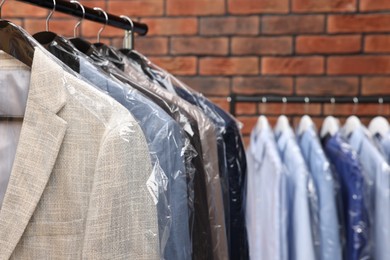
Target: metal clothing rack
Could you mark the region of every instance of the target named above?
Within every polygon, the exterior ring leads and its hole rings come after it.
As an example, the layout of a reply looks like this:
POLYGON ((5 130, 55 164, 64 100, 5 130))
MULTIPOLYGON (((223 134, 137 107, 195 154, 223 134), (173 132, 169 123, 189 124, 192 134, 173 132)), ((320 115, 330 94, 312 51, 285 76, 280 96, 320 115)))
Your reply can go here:
POLYGON ((293 103, 322 103, 341 104, 339 103, 347 104, 345 103, 358 104, 377 103, 381 104, 386 103, 390 103, 390 96, 340 96, 334 96, 336 97, 328 96, 279 96, 273 95, 269 96, 265 95, 256 96, 247 96, 243 95, 231 94, 228 100, 230 104, 230 113, 235 116, 236 112, 236 104, 239 103, 286 103, 284 104, 293 103))
MULTIPOLYGON (((93 21, 98 23, 105 24, 118 28, 126 30, 132 30, 140 35, 146 35, 148 31, 148 26, 145 24, 133 21, 134 27, 133 29, 129 22, 117 16, 107 13, 108 17, 107 22, 106 19, 100 12, 88 7, 84 6, 85 10, 85 15, 79 6, 63 0, 56 0, 55 11, 71 15, 77 17, 82 18, 93 21)), ((54 6, 52 0, 18 0, 16 1, 29 3, 38 6, 52 10, 54 6)))

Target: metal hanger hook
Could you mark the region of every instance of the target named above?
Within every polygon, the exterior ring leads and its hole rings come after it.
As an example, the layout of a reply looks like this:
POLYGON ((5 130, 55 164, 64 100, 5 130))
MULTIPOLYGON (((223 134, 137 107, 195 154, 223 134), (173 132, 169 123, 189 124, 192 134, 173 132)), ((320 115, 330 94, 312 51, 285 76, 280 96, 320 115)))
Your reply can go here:
POLYGON ((125 36, 123 42, 123 48, 132 50, 134 47, 134 24, 132 20, 127 16, 123 15, 122 15, 119 17, 127 21, 128 21, 131 26, 131 29, 125 31, 125 36))
POLYGON ((334 115, 335 107, 336 100, 333 96, 330 100, 331 106, 331 111, 330 115, 334 116, 332 115, 334 115))
POLYGON ((282 107, 282 115, 285 115, 286 111, 287 99, 288 98, 284 97, 282 99, 283 104, 282 107))
POLYGON ((384 101, 382 97, 378 99, 379 106, 378 110, 378 114, 380 117, 383 113, 383 105, 384 101))
POLYGON ((261 109, 260 113, 263 115, 265 115, 267 110, 267 97, 262 97, 261 102, 261 106, 260 111, 261 109))
POLYGON ((1 19, 1 14, 2 8, 6 0, 2 0, 0 3, 0 17, 1 19))
POLYGON ((98 7, 94 7, 93 10, 101 12, 105 16, 106 22, 103 26, 98 32, 97 37, 97 41, 99 44, 100 40, 100 36, 102 32, 105 28, 108 23, 108 16, 106 12, 102 9, 98 7))
POLYGON ((54 13, 56 9, 56 0, 53 0, 53 8, 51 12, 49 14, 46 20, 46 31, 49 31, 49 21, 54 13))
POLYGON ((310 97, 309 99, 309 97, 305 97, 304 99, 305 103, 305 108, 304 108, 306 116, 309 112, 310 97))
POLYGON ((353 114, 356 115, 359 103, 359 101, 358 97, 354 97, 353 100, 354 104, 353 109, 353 114))
POLYGON ((78 1, 74 0, 73 0, 71 1, 70 2, 70 3, 75 4, 80 7, 83 13, 82 17, 76 24, 74 28, 74 38, 76 38, 76 33, 78 28, 81 24, 85 17, 85 9, 83 5, 78 1))

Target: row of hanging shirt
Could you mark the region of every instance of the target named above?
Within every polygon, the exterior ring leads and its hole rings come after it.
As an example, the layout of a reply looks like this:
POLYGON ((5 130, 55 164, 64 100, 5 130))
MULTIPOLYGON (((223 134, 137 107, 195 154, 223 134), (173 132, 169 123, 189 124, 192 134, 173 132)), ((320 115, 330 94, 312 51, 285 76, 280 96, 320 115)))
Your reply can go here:
POLYGON ((0 68, 1 131, 7 143, 0 151, 3 156, 1 168, 0 259, 7 259, 12 256, 18 258, 76 258, 102 259, 245 259, 248 252, 247 247, 244 215, 242 207, 246 169, 245 153, 237 121, 202 95, 194 91, 168 73, 154 65, 144 55, 132 50, 118 50, 100 43, 92 44, 78 38, 68 40, 51 32, 44 32, 31 36, 21 28, 7 21, 0 20, 0 68), (3 119, 23 116, 23 122, 8 120, 3 119))
POLYGON ((250 145, 247 151, 248 169, 246 196, 246 223, 248 234, 250 257, 252 259, 338 260, 376 259, 381 260, 390 259, 390 127, 386 119, 379 117, 372 120, 368 130, 356 116, 349 117, 342 128, 335 117, 329 116, 324 120, 319 137, 313 122, 309 116, 302 117, 296 132, 291 128, 286 116, 280 116, 273 131, 265 116, 261 116, 251 134, 250 145))

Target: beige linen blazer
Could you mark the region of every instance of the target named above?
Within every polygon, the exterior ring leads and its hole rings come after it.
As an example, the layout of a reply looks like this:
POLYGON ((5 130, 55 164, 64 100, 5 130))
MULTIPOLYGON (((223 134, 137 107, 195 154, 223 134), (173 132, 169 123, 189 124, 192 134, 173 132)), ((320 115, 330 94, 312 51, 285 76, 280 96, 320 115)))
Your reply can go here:
POLYGON ((0 212, 0 259, 159 259, 157 216, 157 210, 147 188, 147 182, 152 171, 147 144, 140 128, 127 110, 110 98, 99 92, 81 80, 64 71, 45 51, 36 48, 31 73, 31 78, 25 115, 15 159, 8 186, 0 212))

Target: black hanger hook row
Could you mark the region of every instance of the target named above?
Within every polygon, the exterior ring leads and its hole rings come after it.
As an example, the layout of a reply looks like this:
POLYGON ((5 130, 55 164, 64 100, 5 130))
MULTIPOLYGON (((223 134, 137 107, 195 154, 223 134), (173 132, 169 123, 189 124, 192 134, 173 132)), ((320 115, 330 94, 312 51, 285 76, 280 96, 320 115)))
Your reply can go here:
MULTIPOLYGON (((56 0, 55 11, 81 18, 88 20, 125 30, 132 30, 142 36, 146 35, 148 31, 148 27, 146 24, 133 21, 134 26, 132 27, 129 22, 115 15, 107 13, 108 17, 107 22, 105 18, 100 12, 89 7, 84 6, 84 12, 78 7, 74 4, 70 2, 62 0, 56 0)), ((53 0, 18 0, 16 1, 28 3, 48 9, 53 10, 54 6, 53 4, 53 0)))
POLYGON ((390 103, 390 96, 290 96, 264 95, 256 96, 258 95, 248 96, 244 95, 232 94, 228 98, 230 105, 230 112, 235 116, 235 108, 237 103, 264 103, 264 101, 268 103, 303 103, 307 104, 312 103, 318 103, 341 104, 369 104, 367 103, 375 104, 375 103, 379 104, 390 103))

